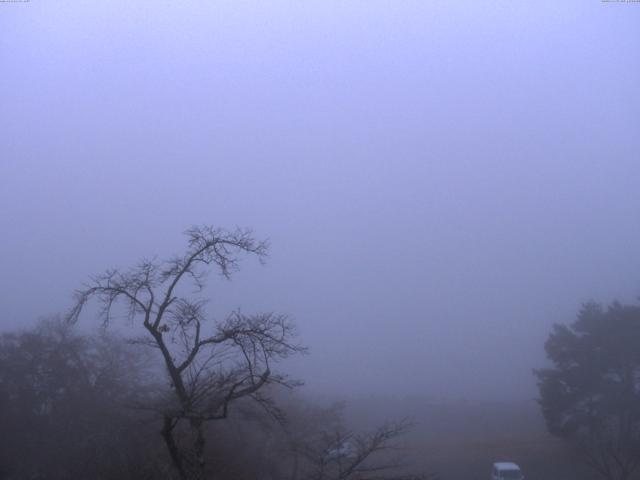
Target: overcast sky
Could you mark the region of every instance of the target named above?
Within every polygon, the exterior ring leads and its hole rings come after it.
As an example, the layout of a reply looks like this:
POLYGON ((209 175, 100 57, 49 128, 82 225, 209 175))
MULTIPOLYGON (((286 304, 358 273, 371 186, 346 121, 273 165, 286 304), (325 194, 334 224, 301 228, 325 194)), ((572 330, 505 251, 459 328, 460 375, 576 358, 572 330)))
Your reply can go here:
POLYGON ((533 398, 536 394, 531 369, 544 364, 543 343, 553 322, 570 322, 582 301, 635 301, 640 292, 640 3, 605 3, 598 1, 404 1, 320 2, 58 1, 32 0, 27 3, 0 3, 0 330, 32 325, 38 317, 68 309, 71 292, 91 274, 113 266, 127 267, 143 256, 179 254, 184 244, 181 232, 193 224, 253 227, 257 236, 271 239, 271 257, 264 268, 250 260, 230 284, 216 279, 210 285, 212 316, 240 306, 245 312, 273 310, 292 315, 312 353, 287 367, 314 391, 354 394, 385 393, 477 398, 533 398))

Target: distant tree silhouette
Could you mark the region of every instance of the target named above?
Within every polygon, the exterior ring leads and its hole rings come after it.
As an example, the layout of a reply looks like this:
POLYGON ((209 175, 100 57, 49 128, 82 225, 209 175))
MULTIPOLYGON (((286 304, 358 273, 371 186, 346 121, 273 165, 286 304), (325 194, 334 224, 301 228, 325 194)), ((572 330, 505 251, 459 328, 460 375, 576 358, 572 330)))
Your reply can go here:
POLYGON ((554 367, 535 371, 538 381, 541 407, 549 432, 569 441, 583 453, 588 464, 605 478, 612 480, 630 479, 640 464, 640 306, 614 303, 606 309, 594 302, 583 306, 578 314, 577 319, 571 326, 555 325, 544 346, 547 354, 554 367))
POLYGON ((250 315, 234 312, 220 322, 208 322, 205 307, 206 300, 198 295, 205 288, 207 275, 212 269, 228 279, 238 267, 240 256, 244 254, 256 255, 260 260, 265 258, 268 247, 266 242, 257 241, 249 230, 228 231, 205 226, 192 228, 186 232, 188 243, 185 253, 165 261, 144 260, 128 271, 110 270, 92 278, 86 287, 76 292, 74 305, 68 316, 69 321, 75 322, 88 301, 94 298, 100 303, 103 323, 108 326, 113 308, 118 302, 125 307, 130 320, 143 328, 146 334, 139 342, 153 347, 159 351, 171 388, 165 401, 147 406, 158 413, 163 422, 162 435, 175 469, 182 480, 199 480, 216 477, 216 469, 205 468, 205 425, 209 422, 227 418, 230 405, 243 398, 255 399, 270 415, 277 417, 281 415, 271 398, 263 393, 268 384, 292 386, 296 383, 272 370, 272 363, 293 354, 304 352, 304 348, 294 342, 295 334, 294 326, 285 316, 269 313, 250 315))
POLYGON ((0 423, 2 430, 0 437, 0 478, 64 480, 71 478, 129 479, 164 478, 154 455, 152 445, 162 444, 149 437, 157 427, 151 427, 138 410, 129 408, 147 397, 150 385, 144 367, 145 357, 116 336, 109 335, 89 336, 81 335, 64 322, 51 318, 29 331, 1 334, 0 339, 0 423))

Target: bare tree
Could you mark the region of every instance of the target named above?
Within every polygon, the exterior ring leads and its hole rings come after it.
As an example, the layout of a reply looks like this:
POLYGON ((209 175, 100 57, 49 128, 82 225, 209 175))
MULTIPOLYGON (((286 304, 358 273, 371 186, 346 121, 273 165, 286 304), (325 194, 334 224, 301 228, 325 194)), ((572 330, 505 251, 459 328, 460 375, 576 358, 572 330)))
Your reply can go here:
POLYGON ((378 427, 374 431, 364 434, 338 430, 331 433, 324 433, 320 441, 313 444, 306 444, 298 445, 296 455, 302 453, 309 465, 308 471, 301 477, 306 480, 435 480, 434 475, 404 473, 406 467, 396 453, 400 450, 396 444, 397 438, 405 434, 410 428, 411 424, 404 420, 396 423, 386 423, 378 427))
POLYGON ((113 307, 119 303, 126 308, 128 319, 141 325, 147 333, 138 342, 158 348, 171 386, 169 400, 156 406, 163 419, 162 435, 173 464, 182 480, 200 480, 205 478, 205 423, 226 418, 231 404, 242 397, 257 400, 271 415, 278 416, 279 412, 269 397, 263 394, 263 387, 275 383, 291 387, 297 383, 272 371, 272 363, 293 354, 304 352, 304 348, 294 342, 295 334, 294 326, 285 316, 269 313, 248 316, 236 311, 223 320, 207 327, 205 307, 206 301, 197 294, 205 288, 208 273, 215 269, 228 280, 237 269, 241 254, 253 254, 263 261, 269 248, 266 242, 256 240, 249 230, 228 231, 205 226, 192 228, 186 232, 188 246, 184 254, 166 261, 144 260, 128 271, 110 270, 92 278, 89 284, 75 293, 75 303, 68 316, 69 321, 76 322, 88 300, 96 299, 102 307, 100 312, 105 325, 109 325, 113 307))

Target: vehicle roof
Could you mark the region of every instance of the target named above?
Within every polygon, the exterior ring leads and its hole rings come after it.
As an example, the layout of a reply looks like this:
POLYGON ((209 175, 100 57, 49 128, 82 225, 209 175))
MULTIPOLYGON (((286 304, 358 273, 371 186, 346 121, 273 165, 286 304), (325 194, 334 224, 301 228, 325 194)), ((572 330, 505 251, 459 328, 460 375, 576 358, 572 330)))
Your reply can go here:
POLYGON ((512 462, 496 462, 493 466, 499 470, 519 470, 519 466, 516 464, 512 462))

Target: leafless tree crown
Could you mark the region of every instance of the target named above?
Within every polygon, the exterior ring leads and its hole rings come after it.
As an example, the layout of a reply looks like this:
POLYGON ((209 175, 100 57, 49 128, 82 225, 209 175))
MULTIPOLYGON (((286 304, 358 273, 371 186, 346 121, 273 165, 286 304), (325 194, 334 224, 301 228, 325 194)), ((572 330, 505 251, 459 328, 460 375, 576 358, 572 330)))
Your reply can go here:
POLYGON ((272 372, 272 362, 305 351, 295 340, 296 332, 293 324, 286 316, 272 313, 245 315, 239 311, 233 312, 222 321, 207 324, 206 300, 196 295, 205 288, 208 273, 215 270, 227 279, 237 270, 241 255, 252 254, 263 262, 268 252, 268 242, 256 240, 250 230, 228 231, 205 226, 192 228, 185 232, 188 239, 186 253, 166 261, 144 260, 128 271, 112 269, 93 277, 85 287, 75 292, 74 303, 67 320, 75 323, 89 300, 96 299, 101 308, 100 313, 105 326, 109 324, 114 306, 123 305, 131 322, 140 322, 148 334, 137 341, 160 350, 171 385, 172 397, 159 407, 164 419, 163 434, 175 465, 183 478, 200 478, 203 474, 189 473, 189 465, 202 463, 204 439, 201 426, 204 422, 226 418, 230 404, 239 398, 248 397, 257 401, 273 415, 279 418, 279 413, 270 399, 260 391, 265 385, 275 383, 288 386, 297 384, 284 376, 272 372), (194 429, 195 438, 192 459, 178 446, 172 432, 183 419, 194 429))

